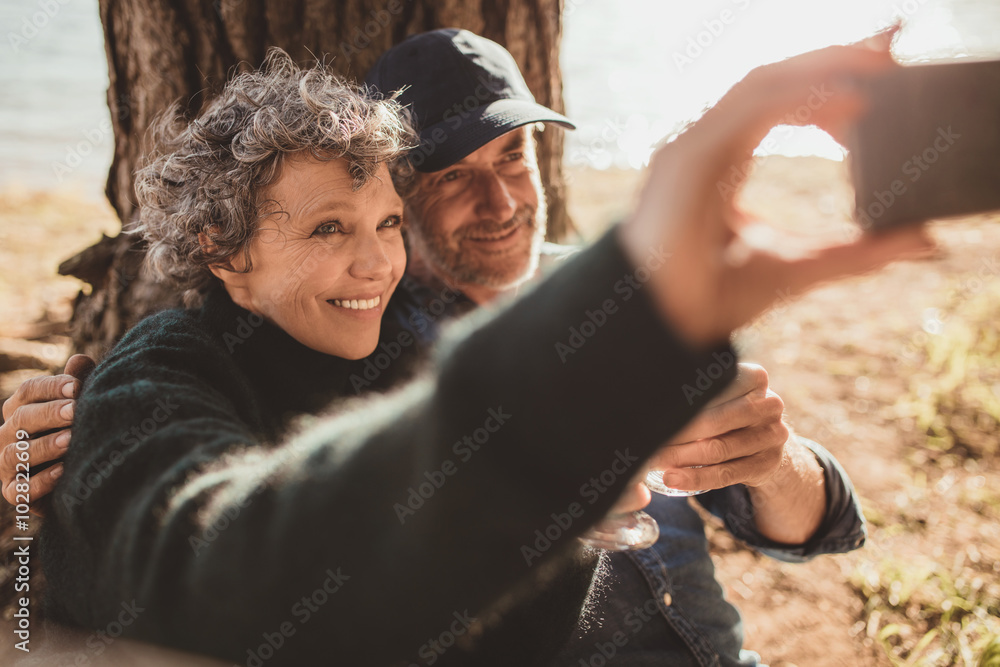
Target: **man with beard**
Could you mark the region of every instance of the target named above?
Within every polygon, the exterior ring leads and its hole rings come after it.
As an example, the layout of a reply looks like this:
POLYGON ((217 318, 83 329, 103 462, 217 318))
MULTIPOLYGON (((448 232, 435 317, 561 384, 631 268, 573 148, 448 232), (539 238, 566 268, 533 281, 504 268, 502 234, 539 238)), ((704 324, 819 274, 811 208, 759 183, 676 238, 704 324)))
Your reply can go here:
MULTIPOLYGON (((409 323, 419 333, 445 319, 514 294, 548 265, 572 251, 546 242, 546 205, 535 154, 534 132, 541 122, 574 128, 567 118, 536 103, 510 54, 496 43, 463 30, 446 29, 415 35, 387 51, 367 75, 366 83, 386 95, 401 90, 400 101, 409 106, 421 136, 421 145, 409 154, 417 175, 414 192, 404 194, 410 242, 409 293, 424 299, 415 310, 423 314, 409 323)), ((724 519, 730 532, 755 548, 785 561, 802 561, 819 554, 846 552, 864 544, 865 530, 859 503, 844 470, 822 446, 791 434, 781 421, 782 408, 759 411, 762 401, 775 399, 762 368, 742 364, 739 387, 723 409, 704 411, 657 459, 669 486, 690 490, 716 489, 698 497, 703 506, 724 519)), ((559 664, 587 664, 611 650, 628 664, 713 665, 756 665, 760 657, 742 648, 742 624, 737 610, 725 600, 715 576, 701 519, 684 498, 656 494, 647 510, 659 521, 661 537, 652 549, 611 554, 608 574, 596 587, 593 604, 573 641, 565 649, 559 664)), ((626 279, 616 290, 624 296, 642 285, 626 279)))

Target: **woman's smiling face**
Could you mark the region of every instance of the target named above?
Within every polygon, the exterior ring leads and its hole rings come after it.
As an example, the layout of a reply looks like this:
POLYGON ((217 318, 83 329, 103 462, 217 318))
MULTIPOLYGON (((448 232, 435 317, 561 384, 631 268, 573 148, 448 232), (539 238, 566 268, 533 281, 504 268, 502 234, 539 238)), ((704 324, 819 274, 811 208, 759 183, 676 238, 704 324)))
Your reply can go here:
MULTIPOLYGON (((356 192, 345 159, 321 161, 313 157, 298 155, 284 161, 279 178, 264 190, 261 225, 250 246, 251 271, 239 274, 216 266, 211 271, 224 282, 233 301, 250 311, 259 314, 308 347, 324 353, 349 359, 360 359, 374 351, 378 341, 382 314, 405 269, 406 257, 401 230, 403 205, 392 184, 387 167, 381 163, 375 176, 356 192)), ((237 257, 232 263, 235 269, 244 268, 237 257)))

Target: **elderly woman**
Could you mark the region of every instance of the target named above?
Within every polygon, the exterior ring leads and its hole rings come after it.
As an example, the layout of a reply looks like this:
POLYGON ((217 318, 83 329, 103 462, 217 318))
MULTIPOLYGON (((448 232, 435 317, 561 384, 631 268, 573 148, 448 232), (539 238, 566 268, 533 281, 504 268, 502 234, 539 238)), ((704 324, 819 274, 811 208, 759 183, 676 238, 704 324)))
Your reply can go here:
MULTIPOLYGON (((505 311, 450 344, 432 370, 391 397, 339 407, 339 414, 292 438, 285 435, 289 421, 352 391, 347 378, 393 326, 394 292, 405 261, 399 226, 402 207, 389 182, 392 171, 402 187, 407 171, 395 164, 411 137, 392 102, 370 100, 320 69, 300 71, 281 53, 272 54, 263 72, 238 76, 203 114, 186 126, 159 128, 164 151, 139 175, 140 230, 150 241, 150 266, 181 284, 193 308, 159 313, 132 329, 96 370, 79 401, 73 444, 42 535, 51 614, 60 620, 98 630, 101 637, 127 635, 252 665, 349 664, 547 664, 577 622, 595 574, 596 558, 574 540, 610 509, 637 467, 726 383, 724 378, 694 401, 684 396, 683 384, 714 363, 730 331, 773 301, 776 283, 801 288, 822 279, 870 268, 925 242, 909 230, 798 261, 748 249, 742 266, 718 261, 733 238, 725 205, 713 186, 812 85, 885 66, 887 54, 848 49, 803 56, 796 66, 762 70, 658 156, 634 215, 505 311), (642 266, 649 246, 677 254, 635 297, 615 302, 614 314, 565 364, 552 347, 613 296, 612 285, 642 266), (474 456, 458 458, 454 446, 475 441, 474 456)), ((391 374, 408 372, 403 354, 391 374)))

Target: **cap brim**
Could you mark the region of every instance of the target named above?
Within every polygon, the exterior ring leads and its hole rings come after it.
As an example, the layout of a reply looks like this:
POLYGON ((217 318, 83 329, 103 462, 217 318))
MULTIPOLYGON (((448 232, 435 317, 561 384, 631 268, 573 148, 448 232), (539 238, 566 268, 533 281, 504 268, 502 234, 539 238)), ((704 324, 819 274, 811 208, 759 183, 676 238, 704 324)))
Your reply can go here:
POLYGON ((493 140, 519 127, 537 122, 556 123, 568 129, 575 129, 575 125, 564 116, 536 103, 517 99, 501 99, 468 111, 457 110, 442 121, 420 130, 421 145, 411 153, 411 159, 417 171, 426 172, 440 171, 454 164, 493 140))

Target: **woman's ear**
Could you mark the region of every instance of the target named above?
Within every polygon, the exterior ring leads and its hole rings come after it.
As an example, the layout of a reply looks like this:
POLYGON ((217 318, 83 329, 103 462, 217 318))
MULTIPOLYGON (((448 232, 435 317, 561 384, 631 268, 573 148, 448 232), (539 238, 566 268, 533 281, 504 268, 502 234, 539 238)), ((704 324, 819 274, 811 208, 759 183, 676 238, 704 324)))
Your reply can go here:
MULTIPOLYGON (((225 284, 236 288, 242 282, 238 279, 243 275, 240 271, 234 264, 234 258, 237 262, 241 262, 242 258, 238 256, 209 265, 209 269, 213 275, 225 284)), ((218 253, 218 247, 206 232, 198 232, 198 240, 202 250, 205 254, 210 256, 218 253)), ((212 227, 208 231, 213 231, 212 227)))
MULTIPOLYGON (((249 273, 245 270, 247 265, 247 257, 241 252, 217 263, 212 263, 208 267, 212 274, 221 282, 234 303, 252 312, 258 312, 255 307, 254 293, 248 282, 249 273)), ((218 248, 207 232, 199 232, 198 237, 199 243, 205 254, 211 256, 219 253, 218 248)), ((215 232, 218 228, 208 228, 208 232, 215 232)))

